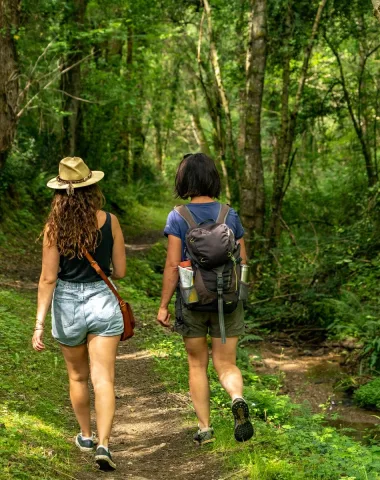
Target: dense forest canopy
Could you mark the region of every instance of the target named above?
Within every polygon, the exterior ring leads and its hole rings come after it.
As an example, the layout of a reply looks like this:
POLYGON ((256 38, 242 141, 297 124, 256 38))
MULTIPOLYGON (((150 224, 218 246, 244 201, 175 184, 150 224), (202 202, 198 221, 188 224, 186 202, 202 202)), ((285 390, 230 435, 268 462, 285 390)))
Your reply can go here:
POLYGON ((157 199, 172 183, 176 167, 183 154, 200 150, 214 157, 223 179, 223 198, 239 210, 246 228, 255 280, 255 306, 251 321, 288 326, 303 324, 330 329, 333 333, 367 337, 368 347, 365 354, 373 367, 378 361, 380 327, 378 294, 379 244, 379 208, 378 135, 380 115, 380 25, 373 13, 378 11, 378 2, 367 0, 200 0, 116 0, 112 1, 94 0, 5 0, 0 3, 0 163, 1 217, 4 221, 10 210, 45 209, 49 196, 44 184, 64 155, 82 156, 92 168, 106 171, 104 188, 110 206, 128 221, 135 203, 157 199))

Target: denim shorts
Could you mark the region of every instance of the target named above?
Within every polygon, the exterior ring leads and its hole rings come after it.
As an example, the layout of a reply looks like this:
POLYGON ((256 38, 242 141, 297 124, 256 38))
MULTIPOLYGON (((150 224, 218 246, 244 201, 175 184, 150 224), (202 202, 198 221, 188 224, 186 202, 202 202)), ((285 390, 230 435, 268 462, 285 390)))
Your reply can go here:
POLYGON ((87 283, 76 283, 64 281, 58 279, 53 297, 52 308, 52 336, 60 343, 69 346, 77 346, 86 343, 88 334, 92 334, 100 336, 115 336, 122 334, 124 327, 122 314, 117 300, 115 296, 110 290, 103 280, 97 282, 87 283))

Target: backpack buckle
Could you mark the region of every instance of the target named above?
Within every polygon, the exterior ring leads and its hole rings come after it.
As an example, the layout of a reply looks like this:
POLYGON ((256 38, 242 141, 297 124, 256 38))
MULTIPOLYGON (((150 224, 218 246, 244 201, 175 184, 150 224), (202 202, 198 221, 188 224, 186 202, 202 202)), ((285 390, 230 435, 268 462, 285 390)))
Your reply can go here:
POLYGON ((218 293, 223 292, 224 283, 223 278, 223 277, 222 273, 218 273, 217 276, 217 289, 218 293))

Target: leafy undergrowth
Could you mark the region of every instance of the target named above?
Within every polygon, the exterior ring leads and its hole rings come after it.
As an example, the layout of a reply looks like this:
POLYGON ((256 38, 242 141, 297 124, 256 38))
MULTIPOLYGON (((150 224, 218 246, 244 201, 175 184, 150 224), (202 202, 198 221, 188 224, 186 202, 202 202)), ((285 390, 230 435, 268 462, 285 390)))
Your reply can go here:
MULTIPOLYGON (((251 365, 249 356, 244 349, 239 349, 238 361, 245 380, 245 396, 251 406, 251 411, 255 418, 256 437, 246 444, 237 444, 233 437, 233 422, 229 407, 230 403, 229 398, 221 387, 211 364, 209 372, 212 402, 212 419, 217 438, 213 448, 215 453, 222 455, 228 467, 236 472, 236 478, 247 478, 255 480, 375 480, 380 479, 380 445, 365 446, 325 424, 323 411, 319 414, 312 414, 307 405, 294 404, 288 396, 279 394, 281 383, 281 376, 257 375, 251 365)), ((153 293, 146 295, 141 279, 135 278, 131 274, 130 278, 121 282, 122 291, 131 300, 140 320, 137 341, 144 347, 151 351, 155 356, 158 372, 170 391, 181 392, 188 392, 188 377, 186 356, 181 338, 157 326, 154 320, 158 303, 153 293)), ((163 246, 158 245, 142 261, 145 265, 145 273, 152 272, 144 281, 151 279, 154 285, 160 268, 162 268, 163 246)), ((196 429, 196 420, 193 414, 192 420, 196 429)))
POLYGON ((354 397, 357 404, 365 408, 375 408, 380 409, 380 377, 377 378, 358 388, 355 392, 354 397))
POLYGON ((46 337, 46 350, 38 355, 31 347, 31 335, 33 330, 35 311, 35 294, 19 293, 12 290, 0 290, 0 353, 1 357, 0 370, 0 480, 65 478, 78 468, 78 456, 73 446, 67 439, 75 433, 75 426, 68 400, 66 373, 62 357, 57 346, 51 339, 48 330, 46 337))

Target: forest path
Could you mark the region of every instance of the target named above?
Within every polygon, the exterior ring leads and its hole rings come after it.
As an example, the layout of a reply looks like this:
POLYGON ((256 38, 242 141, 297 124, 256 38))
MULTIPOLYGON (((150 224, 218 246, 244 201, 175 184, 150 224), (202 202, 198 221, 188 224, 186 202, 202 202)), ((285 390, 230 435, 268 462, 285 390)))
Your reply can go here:
POLYGON ((104 476, 103 472, 97 472, 95 467, 91 472, 85 472, 75 476, 79 480, 85 480, 100 477, 112 480, 130 479, 137 480, 185 480, 220 479, 222 461, 205 448, 196 448, 192 441, 194 425, 190 428, 186 426, 186 417, 189 412, 189 400, 186 396, 168 392, 154 371, 153 358, 148 351, 140 350, 134 339, 120 344, 116 366, 116 412, 111 442, 111 447, 117 470, 104 476))

